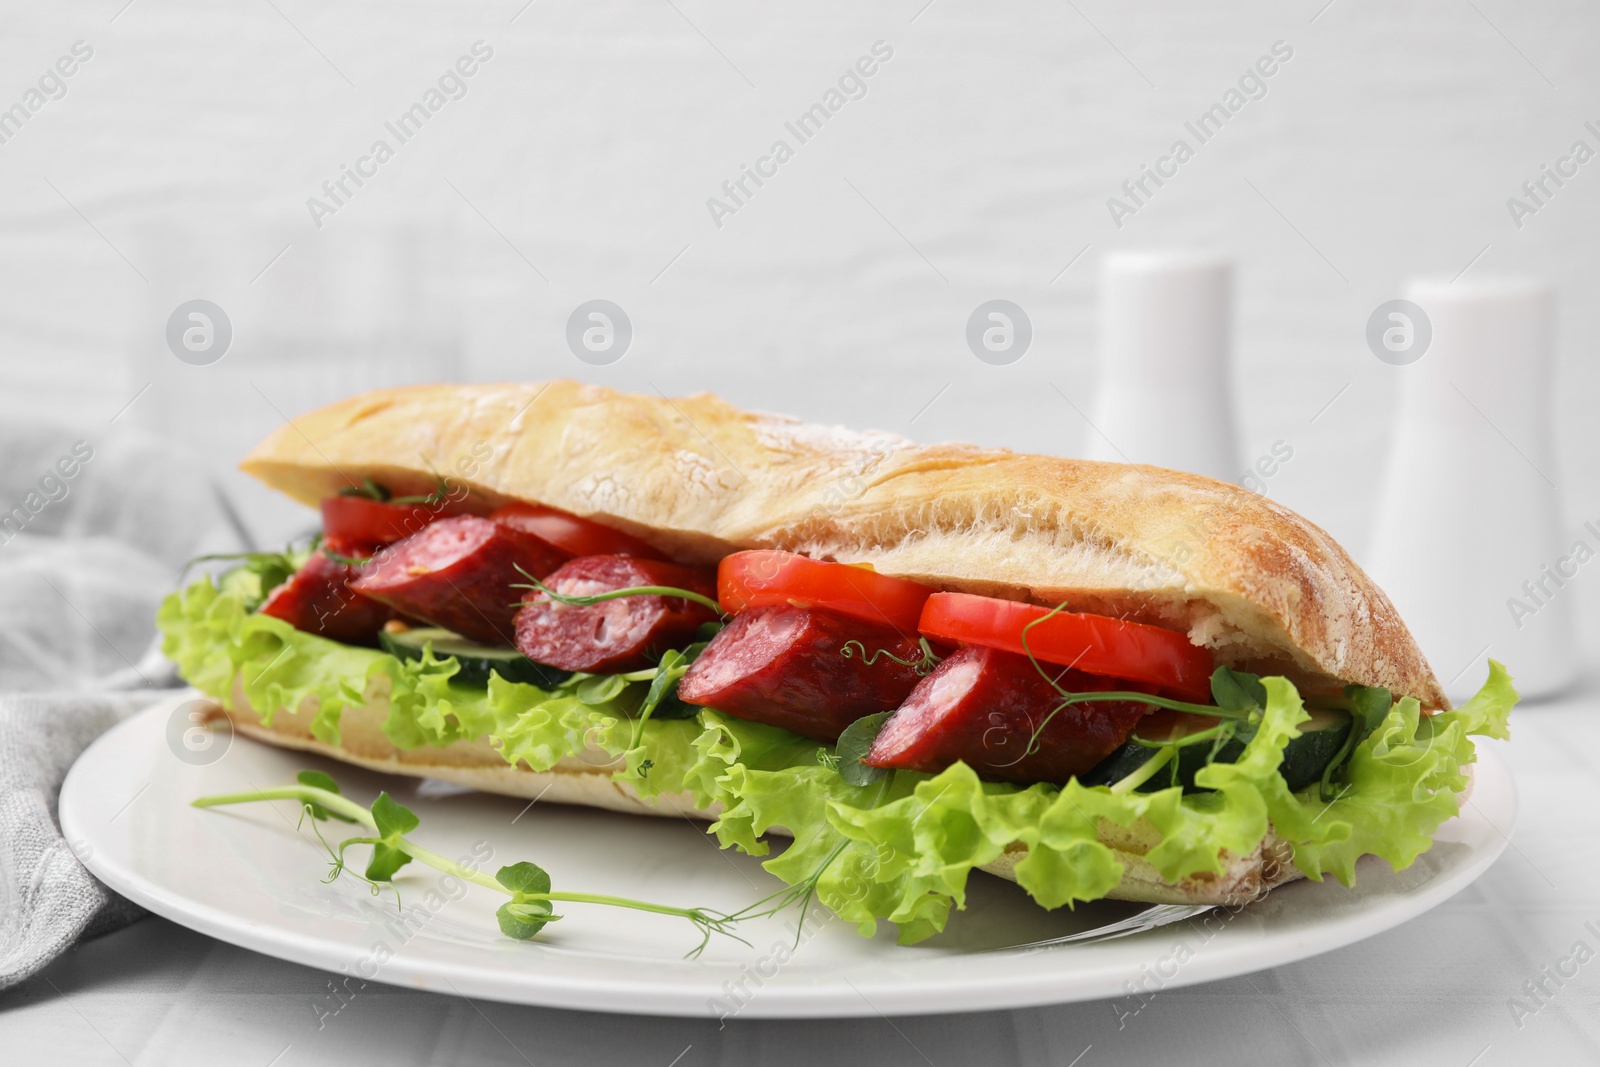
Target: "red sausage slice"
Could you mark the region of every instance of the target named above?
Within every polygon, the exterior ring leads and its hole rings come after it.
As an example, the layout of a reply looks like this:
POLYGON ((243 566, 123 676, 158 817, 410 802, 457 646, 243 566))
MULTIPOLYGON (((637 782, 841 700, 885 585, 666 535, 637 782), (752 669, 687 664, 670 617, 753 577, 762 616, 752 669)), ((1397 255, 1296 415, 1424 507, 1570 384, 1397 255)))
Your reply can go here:
POLYGON ((390 607, 353 591, 346 583, 359 575, 360 569, 332 560, 320 549, 311 555, 298 571, 272 591, 259 610, 261 614, 281 619, 299 630, 349 644, 374 645, 384 624, 396 614, 390 607))
MULTIPOLYGON (((666 650, 690 643, 699 627, 717 616, 711 609, 680 597, 646 595, 622 597, 585 606, 555 603, 539 592, 530 592, 515 619, 516 647, 534 661, 567 670, 595 673, 616 673, 647 668, 666 650)), ((670 586, 714 597, 715 579, 712 571, 662 561, 602 554, 571 560, 542 580, 558 593, 581 596, 637 586, 670 586)))
POLYGON ((473 642, 488 646, 508 646, 513 643, 514 621, 522 591, 511 587, 527 580, 515 569, 519 565, 532 575, 547 574, 561 563, 563 556, 541 540, 489 520, 472 516, 460 516, 437 521, 376 555, 350 587, 393 607, 398 611, 452 631, 473 642))
POLYGON ((870 665, 865 661, 881 648, 904 660, 917 661, 922 653, 916 639, 833 612, 789 607, 766 607, 742 613, 712 640, 679 682, 678 697, 689 703, 704 705, 737 717, 780 727, 826 742, 835 742, 843 729, 861 716, 899 707, 920 680, 913 668, 879 655, 870 665), (867 655, 852 647, 848 658, 843 652, 845 643, 859 640, 867 655))
MULTIPOLYGON (((1030 738, 1061 701, 1059 695, 1024 656, 970 644, 959 649, 926 677, 882 728, 864 764, 934 773, 963 760, 983 778, 1028 783, 1041 781, 1059 783, 1086 772, 1122 745, 1150 706, 1129 702, 1098 702, 1069 705, 1057 711, 1039 735, 1036 752, 1028 754, 1030 738)), ((1105 691, 1126 686, 1112 680, 1058 668, 1058 684, 1070 691, 1105 691)))

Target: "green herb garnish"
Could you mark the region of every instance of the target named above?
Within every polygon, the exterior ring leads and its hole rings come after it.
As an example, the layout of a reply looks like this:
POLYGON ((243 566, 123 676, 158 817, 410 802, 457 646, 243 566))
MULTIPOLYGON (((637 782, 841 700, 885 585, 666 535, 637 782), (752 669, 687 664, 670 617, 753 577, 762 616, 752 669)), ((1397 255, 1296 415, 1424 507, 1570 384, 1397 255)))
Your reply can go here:
POLYGON ((917 675, 924 676, 928 674, 942 662, 942 658, 935 653, 926 637, 919 637, 919 645, 923 655, 917 660, 904 659, 895 655, 886 648, 875 649, 869 654, 863 642, 853 639, 845 642, 840 651, 840 655, 846 658, 860 657, 866 667, 873 666, 881 656, 904 666, 912 667, 917 675))
MULTIPOLYGON (((706 607, 722 616, 722 610, 717 601, 694 591, 671 586, 639 586, 607 591, 595 594, 579 595, 560 593, 533 576, 520 566, 516 564, 517 571, 529 579, 529 583, 513 583, 510 588, 533 589, 542 593, 552 601, 568 606, 587 606, 615 599, 634 596, 665 596, 685 599, 706 607)), ((519 601, 514 606, 522 607, 539 601, 519 601)))
POLYGON ((1345 767, 1356 748, 1386 719, 1393 701, 1391 692, 1387 688, 1350 685, 1344 688, 1344 709, 1350 713, 1352 722, 1350 731, 1343 745, 1324 770, 1319 787, 1319 796, 1326 803, 1337 799, 1344 792, 1333 787, 1333 779, 1345 767))
POLYGON ((829 765, 833 766, 847 784, 859 787, 867 786, 883 778, 888 771, 884 768, 866 765, 861 761, 869 752, 878 734, 893 712, 887 711, 864 716, 847 726, 838 739, 829 765))
MULTIPOLYGON (((799 916, 795 926, 796 940, 794 944, 798 947, 809 907, 826 872, 853 842, 851 838, 845 836, 808 876, 793 884, 773 893, 729 916, 730 920, 736 922, 771 916, 798 905, 799 916)), ((892 786, 895 771, 880 771, 879 786, 867 810, 875 809, 892 786)), ((866 744, 870 748, 871 740, 882 725, 881 721, 869 730, 862 730, 867 737, 866 744)), ((886 720, 888 713, 881 713, 886 720)))
POLYGON ((370 499, 381 503, 439 505, 450 499, 452 494, 444 477, 429 462, 428 466, 435 480, 435 487, 432 492, 425 494, 394 496, 388 488, 369 477, 364 477, 360 485, 348 485, 338 490, 336 495, 370 499))
POLYGON ((392 499, 389 490, 369 477, 364 477, 360 485, 349 485, 338 489, 336 495, 350 497, 361 497, 380 502, 388 502, 392 499))
MULTIPOLYGON (((1020 634, 1024 652, 1035 669, 1062 699, 1033 730, 1027 744, 1012 765, 1038 752, 1043 731, 1062 710, 1074 704, 1101 701, 1134 702, 1185 713, 1223 719, 1230 730, 1216 736, 1212 756, 1217 754, 1231 736, 1248 742, 1264 713, 1266 694, 1259 677, 1220 666, 1213 672, 1211 683, 1215 705, 1205 705, 1132 691, 1072 692, 1062 687, 1056 677, 1047 672, 1031 650, 1028 637, 1031 629, 1066 609, 1066 602, 1062 602, 1045 615, 1024 625, 1020 634)), ((1175 748, 1166 742, 1151 745, 1161 749, 1147 764, 1112 787, 1113 792, 1125 792, 1136 788, 1170 762, 1176 775, 1175 748)))
POLYGON ((502 867, 493 877, 424 848, 408 837, 420 824, 416 815, 382 791, 369 809, 341 795, 335 782, 326 774, 310 771, 299 774, 299 784, 250 792, 201 797, 191 803, 200 808, 273 800, 296 800, 315 824, 331 817, 364 826, 371 834, 353 837, 328 848, 331 859, 330 883, 348 870, 343 856, 350 846, 372 845, 372 855, 364 874, 356 877, 378 890, 392 887, 395 874, 412 860, 511 898, 496 913, 502 933, 517 940, 527 940, 561 916, 554 914, 553 903, 561 902, 617 907, 687 919, 702 935, 700 943, 687 954, 691 959, 703 951, 714 933, 744 941, 731 931, 737 916, 710 909, 677 907, 605 894, 553 891, 549 874, 537 865, 526 861, 502 867))
POLYGON ((231 583, 232 590, 239 593, 247 611, 254 611, 264 602, 271 591, 291 577, 319 545, 320 534, 311 538, 309 545, 299 549, 292 543, 279 552, 258 552, 216 553, 197 556, 186 562, 179 576, 180 582, 196 564, 221 561, 237 561, 239 565, 228 570, 224 577, 240 575, 249 576, 253 581, 253 587, 246 587, 250 583, 241 584, 236 577, 231 583))
POLYGON ((675 693, 677 682, 687 671, 694 657, 677 650, 669 650, 664 653, 644 699, 636 715, 630 747, 636 748, 642 745, 644 726, 670 693, 675 693))
POLYGON ((432 493, 394 497, 389 502, 399 504, 423 504, 432 507, 441 505, 451 499, 452 493, 444 475, 440 474, 431 461, 424 460, 435 480, 435 487, 432 493))

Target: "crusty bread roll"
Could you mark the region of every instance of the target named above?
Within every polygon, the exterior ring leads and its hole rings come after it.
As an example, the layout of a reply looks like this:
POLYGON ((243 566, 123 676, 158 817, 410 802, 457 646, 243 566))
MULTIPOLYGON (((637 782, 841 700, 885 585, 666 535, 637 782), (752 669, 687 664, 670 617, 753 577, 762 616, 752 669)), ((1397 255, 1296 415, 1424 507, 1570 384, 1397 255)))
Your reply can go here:
POLYGON ((1449 707, 1438 681, 1392 604, 1328 534, 1288 509, 1241 487, 1159 468, 1025 455, 961 445, 919 445, 890 434, 860 433, 740 410, 712 395, 652 398, 559 379, 541 384, 407 386, 364 394, 293 419, 254 449, 241 468, 307 505, 369 476, 401 493, 427 492, 437 473, 462 477, 483 511, 512 499, 550 505, 621 528, 683 559, 710 562, 734 548, 780 548, 852 563, 939 586, 1124 617, 1185 632, 1224 664, 1288 677, 1305 691, 1358 683, 1418 698, 1426 710, 1449 707))
MULTIPOLYGON (((1436 677, 1388 599, 1325 532, 1280 505, 1239 487, 1164 469, 1025 455, 964 445, 918 445, 892 434, 860 433, 740 410, 708 393, 679 399, 634 395, 564 380, 550 383, 416 386, 365 394, 301 416, 274 432, 246 458, 241 468, 307 505, 369 476, 400 494, 427 492, 443 474, 464 482, 478 512, 515 500, 554 506, 620 528, 683 560, 709 562, 740 548, 780 548, 851 563, 934 585, 1135 619, 1183 632, 1225 664, 1285 676, 1307 691, 1353 683, 1386 687, 1436 710, 1449 707, 1436 677)), ((315 707, 281 709, 268 729, 237 688, 225 712, 241 734, 386 772, 433 777, 491 792, 633 812, 715 818, 683 796, 645 800, 610 776, 616 765, 599 750, 542 772, 507 764, 486 740, 413 750, 398 750, 379 729, 389 710, 381 692, 341 713, 342 747, 330 747, 309 733, 315 707)), ((1100 833, 1127 869, 1112 898, 1165 903, 1238 903, 1298 877, 1287 846, 1271 833, 1250 855, 1230 857, 1226 872, 1167 884, 1143 858, 1158 838, 1148 825, 1125 829, 1106 823, 1100 833)), ((1019 845, 983 869, 1007 878, 1026 850, 1019 845)))

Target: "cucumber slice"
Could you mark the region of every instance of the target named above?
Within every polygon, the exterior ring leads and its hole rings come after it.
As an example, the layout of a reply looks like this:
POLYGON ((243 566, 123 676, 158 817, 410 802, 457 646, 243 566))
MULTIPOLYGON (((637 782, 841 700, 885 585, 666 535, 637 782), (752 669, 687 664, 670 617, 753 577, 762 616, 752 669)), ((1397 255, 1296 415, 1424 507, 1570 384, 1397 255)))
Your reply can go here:
POLYGON ((491 674, 498 674, 507 681, 530 684, 549 690, 569 678, 571 673, 530 660, 516 649, 479 646, 446 629, 434 627, 424 627, 396 631, 384 630, 379 635, 381 647, 399 659, 421 660, 425 647, 431 645, 435 659, 454 657, 461 668, 452 680, 463 684, 487 686, 491 674))
POLYGON ((1302 735, 1288 743, 1280 770, 1291 791, 1297 792, 1319 781, 1328 765, 1339 754, 1352 730, 1352 716, 1342 710, 1309 708, 1312 720, 1302 725, 1302 735))
MULTIPOLYGON (((1342 748, 1351 728, 1351 718, 1346 712, 1327 709, 1309 709, 1312 719, 1303 725, 1301 735, 1288 743, 1279 769, 1291 791, 1298 791, 1320 780, 1324 770, 1342 748)), ((1079 779, 1084 785, 1109 785, 1128 776, 1159 754, 1158 750, 1143 746, 1131 741, 1079 779)), ((1231 739, 1210 759, 1213 745, 1203 742, 1180 749, 1177 761, 1177 780, 1187 792, 1203 791, 1194 785, 1195 773, 1209 762, 1234 763, 1243 755, 1244 744, 1231 739)), ((1137 789, 1143 793, 1170 787, 1174 783, 1170 768, 1164 768, 1137 789)))

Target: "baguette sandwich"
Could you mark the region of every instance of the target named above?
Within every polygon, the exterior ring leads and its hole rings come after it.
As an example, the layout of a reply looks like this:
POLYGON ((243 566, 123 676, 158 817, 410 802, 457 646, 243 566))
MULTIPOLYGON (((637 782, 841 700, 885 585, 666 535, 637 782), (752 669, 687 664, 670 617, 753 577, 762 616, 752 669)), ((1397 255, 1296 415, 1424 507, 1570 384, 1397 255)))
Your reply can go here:
POLYGON ((544 384, 407 386, 350 398, 285 424, 244 459, 243 470, 323 514, 323 532, 308 551, 263 555, 171 594, 159 613, 166 651, 189 682, 216 700, 239 734, 385 772, 442 779, 495 793, 646 814, 705 818, 720 845, 766 856, 772 834, 794 839, 766 868, 868 932, 888 918, 907 944, 942 931, 976 869, 1015 881, 1047 909, 1100 898, 1172 903, 1240 903, 1300 876, 1351 883, 1365 854, 1402 868, 1422 853, 1468 789, 1474 734, 1504 739, 1515 692, 1498 663, 1475 699, 1454 710, 1391 602, 1326 533, 1281 505, 1239 487, 1176 471, 908 441, 745 412, 709 394, 672 399, 555 380, 544 384))

